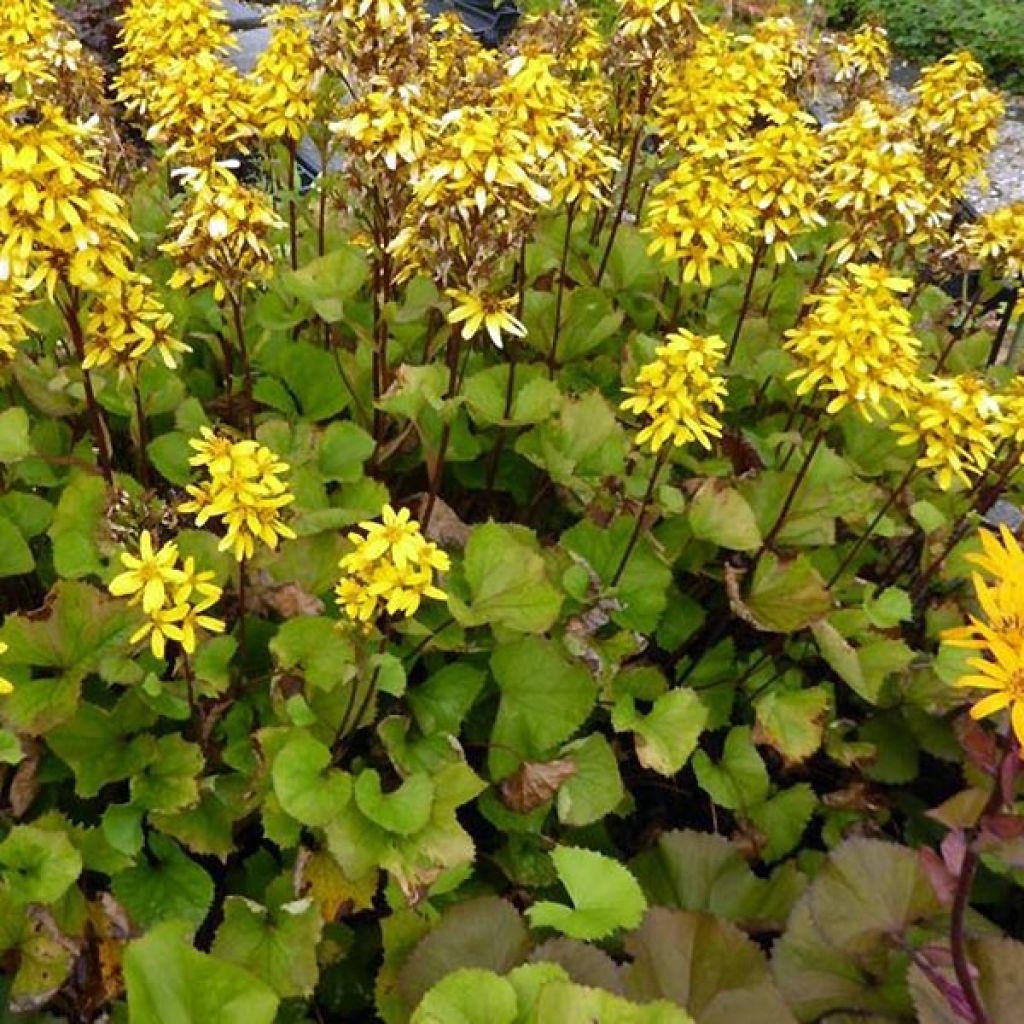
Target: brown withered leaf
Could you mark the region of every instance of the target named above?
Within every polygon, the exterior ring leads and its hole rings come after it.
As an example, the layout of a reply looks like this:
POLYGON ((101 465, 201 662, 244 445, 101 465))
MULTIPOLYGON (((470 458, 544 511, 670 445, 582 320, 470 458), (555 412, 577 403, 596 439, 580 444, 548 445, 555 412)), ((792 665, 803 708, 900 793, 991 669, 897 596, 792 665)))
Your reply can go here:
MULTIPOLYGON (((438 497, 435 502, 430 520, 424 532, 428 539, 445 547, 465 548, 469 534, 469 527, 448 504, 438 497)), ((423 502, 424 507, 426 499, 424 495, 423 502)))
POLYGON ((730 460, 733 470, 733 475, 739 477, 751 472, 758 472, 764 468, 763 462, 755 447, 743 437, 741 433, 733 429, 726 428, 720 442, 722 452, 730 460))
POLYGON ((43 750, 43 744, 37 739, 22 736, 22 746, 25 756, 18 766, 12 779, 9 792, 9 800, 12 812, 16 819, 20 819, 27 811, 40 791, 40 785, 38 779, 38 770, 43 750))
POLYGON ((252 595, 256 610, 274 613, 285 620, 305 616, 318 616, 323 614, 325 610, 324 603, 317 597, 308 593, 294 582, 278 584, 274 583, 266 572, 261 571, 255 578, 252 595))
POLYGON ((528 813, 551 799, 565 783, 577 773, 577 764, 571 759, 561 759, 548 762, 525 762, 500 785, 500 795, 504 804, 512 810, 521 813, 528 813))
POLYGON ((958 740, 969 761, 984 772, 994 776, 998 770, 1001 760, 998 742, 993 734, 987 731, 976 721, 965 714, 958 717, 954 722, 954 730, 958 740))

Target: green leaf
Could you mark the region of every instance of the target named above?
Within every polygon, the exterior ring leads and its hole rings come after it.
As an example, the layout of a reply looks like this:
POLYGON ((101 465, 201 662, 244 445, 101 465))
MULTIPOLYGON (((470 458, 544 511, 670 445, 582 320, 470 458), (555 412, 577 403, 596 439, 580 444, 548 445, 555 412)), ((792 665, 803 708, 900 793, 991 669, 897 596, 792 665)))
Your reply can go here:
POLYGON ((551 927, 571 937, 586 940, 601 939, 622 928, 632 928, 639 924, 648 905, 639 884, 630 872, 615 860, 593 851, 577 847, 559 846, 550 854, 555 868, 572 901, 572 907, 548 901, 536 902, 527 912, 533 927, 551 927))
POLYGON ((559 819, 564 825, 581 826, 595 823, 614 810, 624 797, 624 789, 615 754, 605 738, 597 733, 564 747, 561 757, 570 759, 576 767, 575 773, 562 784, 557 793, 556 806, 559 819))
POLYGON ((750 551, 760 547, 762 540, 755 517, 748 503, 738 492, 719 480, 709 479, 703 482, 692 499, 688 509, 688 519, 695 537, 731 550, 750 551))
POLYGON ((20 406, 14 405, 0 413, 0 463, 9 464, 17 462, 31 455, 34 451, 30 438, 30 424, 27 412, 20 406))
POLYGON ((89 703, 82 704, 69 723, 50 731, 46 737, 47 744, 74 772, 76 794, 86 797, 96 796, 105 785, 130 777, 143 770, 155 755, 156 741, 151 735, 135 735, 153 722, 154 716, 131 694, 127 694, 109 711, 89 703))
POLYGON ((0 578, 31 573, 35 566, 35 559, 30 549, 18 527, 7 519, 0 516, 0 578))
POLYGON ((625 947, 632 961, 624 974, 626 991, 631 998, 644 1002, 665 997, 687 1011, 701 1024, 796 1024, 796 1020, 773 982, 763 952, 735 926, 705 915, 686 911, 655 908, 648 912, 640 928, 626 939, 625 947))
POLYGON ((761 630, 787 633, 794 632, 805 627, 828 612, 832 606, 832 600, 821 577, 804 555, 784 561, 771 553, 765 553, 756 570, 749 595, 742 601, 733 600, 734 610, 761 630))
POLYGON ((468 607, 454 600, 451 604, 453 617, 464 626, 488 624, 526 633, 543 633, 556 621, 563 600, 548 578, 546 565, 534 534, 522 527, 486 523, 472 529, 465 550, 464 570, 471 597, 468 607))
POLYGON ((263 979, 242 968, 192 948, 189 923, 169 920, 127 946, 124 955, 124 973, 131 1024, 274 1024, 279 998, 263 979))
POLYGON ((527 929, 518 911, 508 902, 495 896, 482 896, 456 903, 446 908, 439 923, 420 940, 399 972, 397 985, 409 1006, 416 1006, 432 987, 454 971, 465 968, 484 968, 503 975, 525 958, 529 946, 527 929))
POLYGON ((525 638, 517 643, 496 649, 491 658, 491 669, 501 692, 501 701, 493 729, 489 754, 489 766, 493 778, 500 779, 514 771, 522 760, 544 760, 555 746, 569 738, 584 722, 592 709, 597 693, 597 683, 584 666, 570 662, 555 642, 538 638, 525 638))
POLYGON ((506 362, 473 373, 465 380, 463 390, 469 412, 475 421, 487 425, 523 425, 541 422, 553 413, 559 404, 559 391, 556 384, 548 379, 546 368, 538 364, 516 364, 511 409, 506 417, 505 411, 510 369, 506 362))
POLYGON ((225 902, 224 919, 219 928, 211 951, 214 956, 244 968, 271 986, 281 998, 311 996, 319 975, 316 949, 324 926, 318 907, 309 899, 288 903, 271 910, 238 896, 228 896, 225 902))
POLYGON ((488 971, 475 968, 468 968, 455 971, 439 981, 426 995, 411 1017, 410 1024, 513 1024, 517 1018, 517 997, 515 989, 508 981, 488 971))
POLYGON ((698 783, 719 806, 732 810, 743 811, 762 802, 768 794, 770 784, 767 770, 753 743, 751 729, 745 726, 736 726, 731 729, 726 739, 721 760, 716 765, 703 750, 699 750, 693 755, 692 764, 698 783))
POLYGON ((328 323, 338 323, 345 317, 345 301, 356 295, 368 276, 365 255, 355 246, 344 246, 312 260, 295 271, 287 271, 280 276, 281 289, 287 294, 299 299, 313 307, 319 317, 328 323))
POLYGON ((195 804, 199 796, 198 778, 204 767, 204 756, 198 745, 189 743, 179 735, 168 735, 158 738, 154 756, 144 769, 131 779, 130 789, 133 802, 138 806, 151 811, 174 812, 195 804))
POLYGON ((198 927, 206 917, 214 897, 214 885, 212 879, 202 867, 186 855, 174 841, 152 833, 148 838, 151 857, 113 877, 112 888, 114 895, 141 928, 148 929, 159 922, 175 919, 189 922, 193 927, 198 927))
POLYGON ((632 731, 638 759, 643 766, 666 776, 672 776, 681 770, 696 748, 699 738, 707 724, 708 710, 701 702, 696 692, 690 689, 678 688, 657 696, 650 711, 646 714, 639 712, 632 697, 626 694, 618 700, 613 711, 612 723, 616 731, 632 731))
MULTIPOLYGON (((612 619, 619 626, 645 633, 654 631, 667 605, 668 591, 672 581, 671 569, 655 551, 649 540, 642 538, 633 551, 615 591, 619 608, 612 611, 612 619)), ((617 519, 606 529, 589 520, 584 520, 563 534, 561 540, 562 545, 584 561, 606 586, 610 586, 633 532, 634 519, 623 517, 617 519)))
POLYGON ((74 579, 102 573, 102 562, 97 540, 106 510, 108 497, 105 483, 100 476, 80 472, 73 474, 61 493, 48 533, 53 545, 54 567, 63 579, 74 579))
POLYGON ((454 662, 445 666, 433 674, 422 684, 409 691, 407 699, 420 730, 428 736, 438 732, 457 734, 463 720, 479 694, 486 680, 486 672, 463 662, 454 662))
MULTIPOLYGON (((781 907, 781 913, 774 912, 771 906, 779 901, 775 883, 756 876, 737 848, 723 836, 689 830, 676 830, 662 834, 654 848, 644 852, 633 862, 632 867, 652 904, 696 911, 742 924, 784 919, 790 910, 788 904, 781 907)), ((801 893, 796 889, 793 899, 801 893)))
POLYGON ((363 466, 373 452, 374 442, 371 436, 355 424, 347 421, 331 423, 320 438, 317 453, 317 464, 324 480, 350 483, 359 479, 363 473, 363 466))
POLYGON ((906 960, 900 943, 916 925, 940 912, 939 900, 923 872, 917 851, 880 840, 853 838, 836 847, 793 913, 788 927, 775 947, 773 966, 776 979, 788 1002, 801 1021, 827 1016, 840 1009, 846 1013, 873 1013, 909 1016, 910 1000, 906 985, 906 960))
POLYGON ((901 622, 912 620, 912 606, 908 593, 898 588, 891 587, 881 591, 878 595, 866 594, 864 600, 864 609, 870 623, 880 629, 896 628, 901 622))
POLYGON ((776 794, 749 812, 751 820, 767 840, 759 852, 763 860, 770 863, 779 860, 794 850, 799 843, 805 829, 818 805, 818 797, 807 783, 800 783, 776 794))
POLYGON ((0 495, 0 517, 6 518, 16 526, 26 540, 33 539, 46 531, 53 519, 54 507, 47 501, 37 495, 13 491, 0 495))
POLYGON ((829 705, 828 691, 822 686, 792 691, 771 691, 755 703, 757 728, 755 738, 758 743, 767 743, 777 750, 789 763, 797 763, 811 756, 821 745, 825 719, 829 705))
POLYGON ((0 727, 0 764, 17 765, 25 758, 20 741, 15 733, 0 727))
POLYGON ((421 831, 430 819, 435 792, 430 777, 424 773, 417 773, 405 779, 398 788, 386 794, 382 792, 380 777, 376 770, 369 768, 363 770, 356 778, 353 789, 355 802, 361 812, 374 823, 388 832, 403 836, 411 836, 421 831))
POLYGON ((42 610, 33 612, 31 616, 9 615, 0 629, 0 638, 10 646, 4 658, 8 663, 58 669, 72 679, 79 679, 97 667, 101 659, 109 653, 120 654, 130 632, 137 622, 137 611, 84 583, 61 581, 52 589, 42 610))
POLYGON ((350 404, 350 395, 333 356, 328 352, 305 341, 292 341, 281 372, 286 383, 299 401, 303 416, 315 422, 331 418, 344 410, 350 404))
POLYGON ((327 746, 306 733, 297 733, 278 752, 273 762, 272 777, 274 791, 283 809, 300 823, 313 826, 327 824, 350 800, 352 789, 351 776, 331 767, 332 759, 331 751, 327 746))
POLYGON ((353 677, 355 673, 354 653, 350 639, 339 633, 337 621, 324 617, 301 616, 285 621, 269 644, 280 669, 287 671, 301 667, 308 683, 315 688, 328 691, 353 677))
POLYGON ((152 464, 165 479, 177 486, 182 487, 191 482, 193 470, 188 461, 195 453, 188 443, 189 439, 183 432, 171 431, 157 437, 147 445, 147 454, 152 464))
POLYGON ((59 900, 80 875, 83 867, 81 857, 65 833, 27 825, 15 825, 0 845, 0 875, 6 884, 8 893, 14 902, 22 904, 31 903, 51 904, 59 900))

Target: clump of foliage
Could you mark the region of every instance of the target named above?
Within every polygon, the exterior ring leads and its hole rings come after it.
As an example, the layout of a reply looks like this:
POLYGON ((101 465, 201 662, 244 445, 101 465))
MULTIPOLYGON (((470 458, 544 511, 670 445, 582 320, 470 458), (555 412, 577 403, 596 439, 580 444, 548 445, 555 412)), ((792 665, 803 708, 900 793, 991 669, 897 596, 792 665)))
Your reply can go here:
POLYGON ((432 21, 414 0, 327 0, 316 10, 276 8, 271 45, 250 76, 225 62, 232 40, 217 2, 131 0, 120 20, 120 66, 108 78, 47 2, 11 0, 0 8, 0 602, 0 991, 5 1019, 248 1024, 334 1019, 423 1024, 909 1022, 1013 1022, 1021 1000, 1019 763, 1024 730, 1024 555, 1016 533, 1024 425, 1016 286, 1024 269, 1024 209, 1019 205, 964 223, 957 202, 991 151, 1003 106, 969 53, 928 68, 906 110, 885 98, 888 41, 876 27, 832 41, 787 18, 734 31, 680 0, 623 0, 608 32, 574 6, 528 19, 502 50, 483 50, 452 15, 432 21), (829 67, 844 109, 823 129, 805 111, 819 68, 829 67), (308 191, 299 186, 298 152, 310 143, 327 169, 308 191), (144 159, 121 143, 128 127, 148 143, 144 159))
POLYGON ((869 18, 880 18, 887 28, 895 48, 903 55, 917 62, 930 62, 959 49, 970 49, 993 79, 1008 88, 1024 90, 1024 25, 1019 4, 1014 0, 826 0, 826 12, 832 26, 846 30, 869 18))

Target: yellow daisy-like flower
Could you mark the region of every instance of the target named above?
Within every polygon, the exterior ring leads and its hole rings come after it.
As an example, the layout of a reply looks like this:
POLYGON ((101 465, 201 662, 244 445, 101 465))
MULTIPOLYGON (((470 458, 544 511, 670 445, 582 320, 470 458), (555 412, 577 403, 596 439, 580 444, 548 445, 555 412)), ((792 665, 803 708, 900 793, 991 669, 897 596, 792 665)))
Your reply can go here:
POLYGON ((788 377, 800 381, 796 392, 802 396, 817 388, 831 395, 826 412, 836 413, 850 403, 869 421, 873 412, 886 415, 889 402, 903 410, 916 380, 920 344, 911 329, 911 315, 899 299, 913 284, 878 265, 848 265, 844 274, 828 281, 822 294, 810 297, 811 311, 798 326, 786 332, 785 349, 797 357, 799 365, 788 377))
POLYGON ((958 478, 966 487, 987 468, 995 452, 996 444, 1005 431, 999 401, 982 378, 967 373, 956 377, 933 377, 917 382, 906 421, 892 425, 901 445, 920 443, 923 447, 916 463, 920 468, 934 471, 936 483, 943 490, 948 490, 958 478))
POLYGON ((411 519, 406 508, 397 512, 389 505, 385 505, 381 514, 382 523, 368 522, 359 524, 365 535, 354 532, 347 536, 354 548, 338 562, 343 574, 334 591, 339 608, 353 622, 369 624, 383 611, 390 615, 409 617, 417 612, 423 599, 446 600, 444 592, 434 584, 434 572, 445 572, 451 567, 447 554, 423 536, 419 523, 411 519))
POLYGON ((984 689, 991 692, 976 703, 970 710, 971 717, 977 720, 1009 708, 1012 728, 1020 743, 1024 744, 1024 647, 1011 645, 993 635, 987 644, 987 654, 991 657, 969 659, 968 664, 976 670, 974 674, 964 675, 957 680, 957 687, 984 689))
POLYGON ((223 620, 204 613, 215 604, 220 595, 218 587, 218 598, 208 597, 196 604, 186 606, 186 613, 178 622, 177 627, 180 632, 180 642, 183 650, 188 654, 194 653, 197 647, 197 635, 203 631, 210 633, 220 634, 225 631, 226 625, 223 620))
POLYGON ((183 637, 181 624, 189 612, 188 605, 174 605, 167 607, 160 607, 148 613, 147 619, 131 636, 129 642, 133 644, 139 643, 148 638, 153 655, 161 660, 165 657, 167 640, 182 641, 183 637))
POLYGON ((494 344, 499 349, 503 347, 502 333, 523 338, 527 333, 524 325, 510 311, 516 304, 516 299, 485 295, 480 295, 460 289, 449 289, 445 292, 455 303, 447 315, 448 323, 462 325, 461 333, 464 340, 470 340, 483 328, 494 344))
POLYGON ((152 534, 147 530, 140 535, 138 556, 122 552, 121 561, 127 570, 112 578, 108 586, 109 592, 115 596, 133 596, 132 605, 141 600, 143 611, 150 615, 158 611, 164 604, 169 590, 184 582, 184 574, 176 566, 178 555, 177 545, 170 541, 158 550, 154 550, 152 534))
POLYGON ((960 233, 961 246, 977 265, 989 267, 999 275, 1008 278, 1024 276, 1024 200, 987 213, 977 221, 964 226, 960 233))
POLYGON ((711 438, 721 436, 722 426, 717 414, 724 408, 725 380, 714 372, 723 357, 726 345, 719 336, 700 337, 684 329, 668 336, 666 344, 656 348, 654 360, 641 368, 632 386, 622 389, 631 396, 621 403, 621 408, 645 418, 649 422, 635 436, 638 444, 650 443, 652 451, 657 451, 668 441, 680 446, 694 440, 707 449, 711 448, 711 438))
MULTIPOLYGON (((13 692, 14 686, 9 680, 0 675, 0 696, 8 695, 13 692)), ((10 647, 4 642, 0 640, 0 656, 4 655, 10 647)))

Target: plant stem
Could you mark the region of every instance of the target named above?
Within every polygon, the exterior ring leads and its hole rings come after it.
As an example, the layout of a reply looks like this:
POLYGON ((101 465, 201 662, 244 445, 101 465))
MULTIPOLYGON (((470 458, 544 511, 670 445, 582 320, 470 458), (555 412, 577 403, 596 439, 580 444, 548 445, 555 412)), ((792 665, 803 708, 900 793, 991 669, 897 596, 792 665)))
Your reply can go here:
MULTIPOLYGON (((438 497, 444 471, 446 454, 451 435, 451 419, 449 414, 443 424, 439 445, 433 472, 430 479, 427 498, 421 520, 421 527, 426 533, 438 497)), ((458 388, 459 372, 459 358, 461 343, 461 331, 454 330, 449 333, 446 349, 446 355, 450 379, 443 399, 447 402, 454 398, 458 388)))
POLYGON ((138 428, 138 470, 141 482, 144 488, 148 489, 150 485, 149 466, 147 452, 147 427, 140 386, 136 375, 132 374, 131 381, 138 428))
POLYGON ((608 264, 616 236, 629 200, 629 196, 643 132, 644 103, 641 105, 637 115, 638 123, 633 135, 623 183, 621 197, 612 222, 609 235, 598 270, 595 282, 596 287, 600 285, 608 264))
MULTIPOLYGON (((485 486, 485 501, 489 504, 492 497, 500 458, 505 446, 508 432, 506 426, 500 426, 496 440, 489 458, 485 486)), ((508 375, 504 403, 503 419, 508 419, 514 401, 516 372, 516 340, 510 336, 507 343, 508 367, 508 375)))
POLYGON ((231 309, 236 340, 242 363, 245 394, 245 405, 244 414, 246 421, 247 431, 250 438, 254 437, 254 405, 252 373, 245 334, 241 299, 237 297, 229 289, 227 293, 229 304, 231 309))
POLYGON ((783 526, 799 491, 806 477, 824 437, 824 427, 819 427, 811 445, 799 469, 774 523, 770 529, 763 542, 762 550, 771 548, 783 526))
POLYGON ((853 561, 857 554, 872 534, 885 514, 891 508, 898 496, 910 482, 918 468, 915 461, 910 466, 900 481, 893 489, 882 506, 856 541, 839 566, 833 573, 826 584, 826 589, 830 589, 838 580, 853 561))
POLYGON ((737 320, 724 362, 727 367, 730 363, 737 347, 744 321, 747 314, 758 270, 765 251, 765 244, 761 241, 754 253, 749 274, 737 320))
POLYGON ((557 349, 562 321, 562 312, 566 280, 567 261, 569 253, 573 223, 576 207, 576 203, 571 203, 567 209, 567 216, 559 269, 551 347, 547 361, 549 378, 554 379, 557 363, 557 349))
POLYGON ((296 142, 289 136, 286 142, 288 158, 288 188, 289 192, 288 207, 289 240, 290 252, 290 264, 293 271, 298 270, 298 238, 297 209, 295 200, 296 178, 296 142))
POLYGON ((658 477, 667 459, 669 450, 668 446, 663 446, 657 455, 641 504, 632 533, 618 565, 610 581, 610 586, 615 587, 619 584, 643 529, 645 515, 652 498, 658 477))
MULTIPOLYGON (((97 448, 97 456, 100 468, 109 489, 114 487, 112 464, 113 460, 110 434, 104 417, 95 395, 90 372, 82 366, 83 382, 87 408, 91 421, 92 431, 97 448)), ((84 363, 85 355, 84 337, 79 315, 79 297, 77 289, 64 283, 68 301, 57 303, 70 333, 75 352, 80 364, 84 363)))

